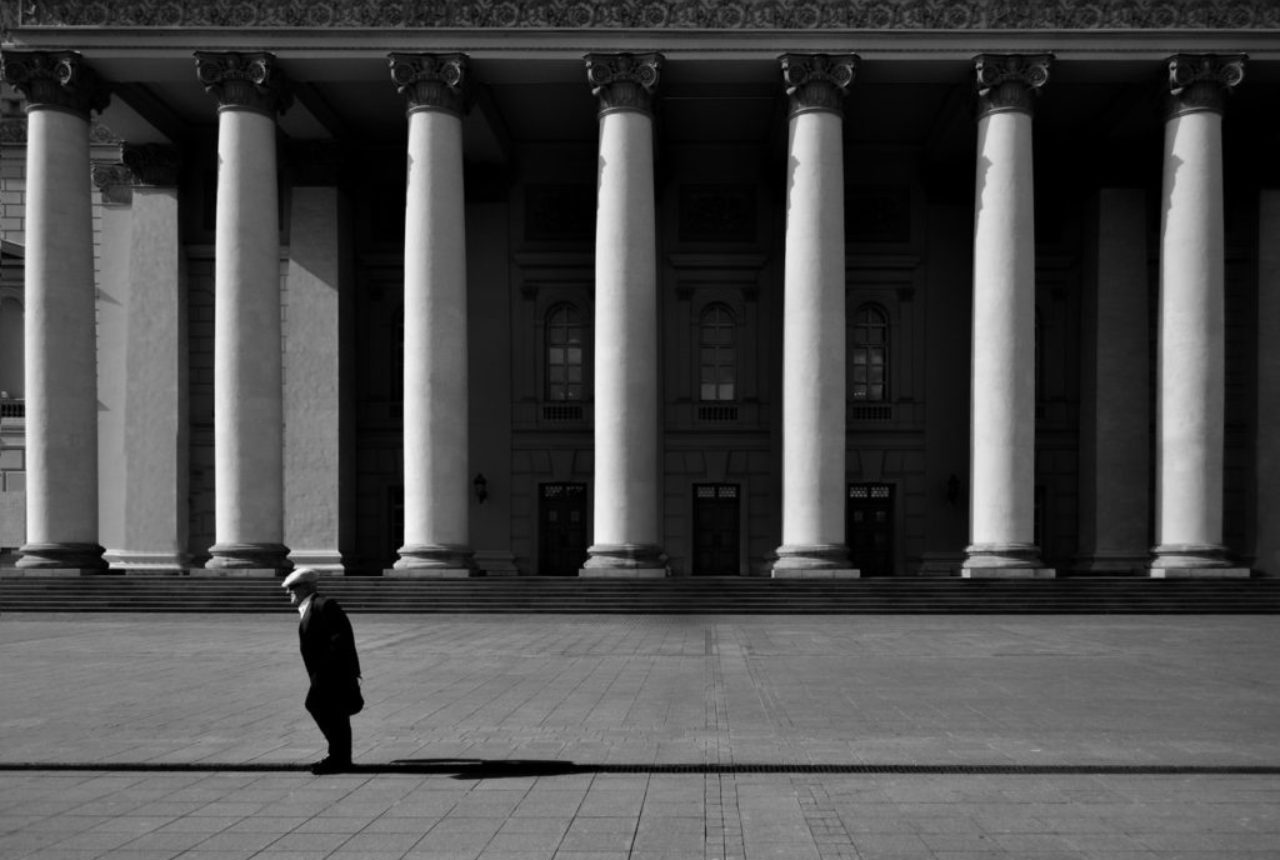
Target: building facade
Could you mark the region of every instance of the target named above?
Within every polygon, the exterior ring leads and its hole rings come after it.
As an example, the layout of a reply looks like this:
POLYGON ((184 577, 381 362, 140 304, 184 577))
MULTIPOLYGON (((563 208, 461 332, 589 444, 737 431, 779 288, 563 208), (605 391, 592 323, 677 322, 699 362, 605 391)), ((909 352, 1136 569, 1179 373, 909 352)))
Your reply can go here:
POLYGON ((410 576, 1232 576, 1280 574, 1280 144, 1280 8, 1267 1, 939 0, 296 2, 130 0, 122 3, 1 3, 0 564, 31 575, 50 570, 243 574, 304 563, 334 574, 410 576))

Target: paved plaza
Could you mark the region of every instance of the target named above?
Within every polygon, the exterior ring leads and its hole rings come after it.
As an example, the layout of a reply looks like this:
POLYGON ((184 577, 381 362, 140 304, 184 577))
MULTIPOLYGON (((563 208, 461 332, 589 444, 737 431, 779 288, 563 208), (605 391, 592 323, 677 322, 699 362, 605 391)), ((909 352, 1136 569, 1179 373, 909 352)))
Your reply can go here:
POLYGON ((1280 616, 397 616, 352 614, 365 673, 366 711, 354 719, 357 773, 315 777, 304 768, 323 754, 321 737, 301 706, 306 684, 297 650, 296 615, 284 605, 279 615, 0 615, 0 858, 259 858, 485 858, 636 858, 1127 858, 1280 858, 1280 616))

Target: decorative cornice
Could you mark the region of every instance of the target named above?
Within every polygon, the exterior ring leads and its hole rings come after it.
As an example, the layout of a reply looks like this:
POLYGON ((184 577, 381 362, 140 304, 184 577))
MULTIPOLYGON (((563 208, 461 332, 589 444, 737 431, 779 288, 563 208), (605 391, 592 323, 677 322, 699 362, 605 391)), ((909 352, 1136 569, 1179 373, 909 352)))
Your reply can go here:
POLYGON ((799 113, 815 110, 842 113, 844 97, 855 76, 858 60, 855 54, 832 55, 822 54, 787 54, 779 58, 783 80, 789 100, 789 114, 793 116, 799 113))
POLYGON ((1243 80, 1246 56, 1242 54, 1230 55, 1202 54, 1177 54, 1168 59, 1168 83, 1169 91, 1166 98, 1166 117, 1171 118, 1189 113, 1201 111, 1224 112, 1227 95, 1243 80))
POLYGON ((152 143, 146 144, 133 144, 125 143, 122 147, 122 161, 134 176, 134 184, 139 185, 162 187, 172 187, 178 184, 181 166, 181 156, 179 148, 169 145, 152 143))
POLYGON ((195 56, 198 78, 208 92, 216 98, 220 109, 230 108, 254 110, 272 117, 287 110, 292 102, 292 95, 288 80, 280 68, 274 54, 267 52, 244 53, 234 52, 196 52, 195 56))
POLYGON ((111 97, 108 86, 83 59, 79 53, 72 51, 58 51, 54 52, 5 50, 0 57, 0 68, 3 80, 18 89, 26 98, 28 111, 38 108, 56 108, 77 114, 87 120, 91 111, 100 112, 105 109, 111 97))
POLYGON ((1022 0, 458 0, 454 2, 406 2, 402 0, 276 0, 260 3, 219 0, 114 0, 105 3, 80 0, 25 0, 18 5, 13 28, 60 26, 174 28, 434 29, 761 30, 784 31, 823 30, 1237 30, 1280 29, 1280 5, 1271 0, 1047 0, 1033 3, 1022 0))
POLYGON ((650 113, 652 109, 652 100, 657 88, 664 57, 658 53, 635 54, 627 53, 587 54, 585 60, 588 82, 592 89, 592 94, 598 98, 600 114, 620 110, 630 110, 650 113))
POLYGON ((391 53, 389 57, 389 67, 392 81, 406 100, 408 113, 420 110, 441 110, 460 116, 466 112, 468 57, 463 54, 427 54, 391 53))
POLYGON ((103 204, 128 205, 132 202, 132 188, 136 180, 129 167, 122 163, 108 163, 96 162, 91 165, 91 180, 101 193, 103 204))
POLYGON ((1027 55, 1023 54, 984 54, 974 58, 975 81, 978 103, 978 116, 982 117, 994 113, 1008 111, 1033 112, 1034 98, 1048 80, 1052 56, 1048 54, 1027 55))

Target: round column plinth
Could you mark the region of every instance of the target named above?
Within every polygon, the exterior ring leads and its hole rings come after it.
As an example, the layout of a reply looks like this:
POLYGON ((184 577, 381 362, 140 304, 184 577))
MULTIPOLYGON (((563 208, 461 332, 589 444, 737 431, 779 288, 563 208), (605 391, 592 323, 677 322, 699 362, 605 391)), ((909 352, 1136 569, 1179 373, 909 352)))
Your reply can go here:
POLYGON ((1151 563, 1152 568, 1168 569, 1185 568, 1203 569, 1212 568, 1230 568, 1231 564, 1226 547, 1221 545, 1207 544, 1162 544, 1152 549, 1154 557, 1151 563))
POLYGON ((1039 547, 1031 544, 1005 544, 975 544, 966 548, 967 557, 962 567, 961 576, 965 578, 1054 578, 1057 571, 1042 564, 1039 547))
POLYGON ((399 559, 393 564, 393 569, 397 571, 466 570, 470 570, 473 566, 471 549, 463 546, 424 544, 407 544, 398 550, 399 559))
POLYGON ((78 569, 92 571, 105 571, 108 566, 103 557, 104 549, 101 545, 86 543, 69 543, 43 542, 24 544, 19 550, 21 556, 16 563, 16 567, 22 569, 78 569))
POLYGON ((225 543, 213 545, 210 549, 211 557, 205 566, 210 569, 273 569, 282 570, 289 569, 291 565, 287 558, 288 550, 283 544, 265 543, 225 543))
POLYGON ((643 576, 666 577, 668 558, 659 546, 642 544, 624 544, 612 545, 596 544, 587 549, 589 557, 580 571, 580 575, 589 577, 626 576, 645 577, 643 576))

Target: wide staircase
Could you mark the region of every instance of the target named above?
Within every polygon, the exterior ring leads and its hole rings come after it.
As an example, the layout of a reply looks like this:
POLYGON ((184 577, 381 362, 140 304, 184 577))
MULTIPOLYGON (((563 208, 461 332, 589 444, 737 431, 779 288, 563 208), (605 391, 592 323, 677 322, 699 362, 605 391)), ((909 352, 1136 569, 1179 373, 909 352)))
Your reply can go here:
MULTIPOLYGON (((836 580, 778 580, 766 578, 680 578, 637 580, 517 577, 433 580, 351 576, 324 581, 322 589, 354 613, 616 613, 727 614, 1084 613, 1280 613, 1280 578, 1169 580, 1087 577, 1044 580, 971 580, 949 577, 836 580)), ((0 612, 285 612, 291 608, 278 580, 235 577, 144 576, 16 577, 0 575, 0 612)))

